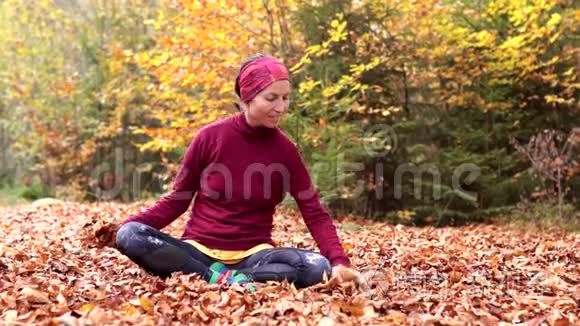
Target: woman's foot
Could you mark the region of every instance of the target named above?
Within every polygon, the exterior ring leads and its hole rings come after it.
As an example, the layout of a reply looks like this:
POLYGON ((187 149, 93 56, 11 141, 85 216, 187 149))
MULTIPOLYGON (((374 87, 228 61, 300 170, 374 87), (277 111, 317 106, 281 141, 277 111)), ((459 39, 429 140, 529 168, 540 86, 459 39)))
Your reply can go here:
POLYGON ((231 275, 232 271, 226 267, 223 263, 219 262, 215 262, 209 267, 210 273, 210 278, 208 282, 210 284, 219 284, 224 283, 224 280, 227 280, 231 275))
POLYGON ((250 292, 255 292, 255 288, 251 283, 250 279, 248 278, 246 274, 240 272, 235 270, 232 270, 232 274, 231 275, 229 280, 228 278, 228 284, 238 284, 245 288, 250 292))
POLYGON ((254 292, 255 290, 254 286, 251 284, 249 279, 246 274, 241 273, 236 270, 230 269, 220 262, 214 262, 209 268, 211 273, 210 278, 208 284, 221 284, 225 283, 229 285, 234 284, 238 284, 245 288, 250 292, 254 292))

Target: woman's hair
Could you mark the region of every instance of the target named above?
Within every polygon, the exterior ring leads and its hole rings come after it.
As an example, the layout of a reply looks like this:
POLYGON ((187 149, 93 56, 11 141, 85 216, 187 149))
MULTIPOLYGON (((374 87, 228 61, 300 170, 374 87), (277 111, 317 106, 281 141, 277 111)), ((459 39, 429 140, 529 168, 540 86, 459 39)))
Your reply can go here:
MULTIPOLYGON (((235 93, 237 94, 238 98, 241 98, 240 87, 240 83, 239 85, 240 79, 241 71, 248 65, 257 60, 264 57, 268 56, 268 55, 260 53, 247 58, 242 63, 239 69, 238 74, 235 81, 235 93)), ((236 106, 237 110, 241 112, 241 107, 239 103, 240 102, 234 102, 235 107, 236 106)))

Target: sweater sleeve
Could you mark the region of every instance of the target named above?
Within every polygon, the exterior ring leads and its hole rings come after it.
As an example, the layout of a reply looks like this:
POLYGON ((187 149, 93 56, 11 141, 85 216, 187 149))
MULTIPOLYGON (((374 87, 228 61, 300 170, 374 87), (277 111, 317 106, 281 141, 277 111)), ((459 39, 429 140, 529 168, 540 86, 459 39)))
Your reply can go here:
POLYGON ((172 190, 164 194, 150 207, 138 213, 127 218, 122 224, 132 221, 139 222, 160 230, 171 223, 185 212, 188 208, 192 200, 195 193, 199 190, 200 176, 205 164, 204 161, 206 149, 203 128, 189 145, 183 157, 180 168, 174 180, 172 190))
POLYGON ((322 255, 326 257, 330 262, 332 266, 339 265, 351 266, 350 261, 344 250, 337 233, 336 228, 330 215, 327 209, 321 204, 318 192, 315 188, 307 169, 304 161, 296 147, 293 145, 289 155, 290 187, 290 193, 295 199, 306 225, 320 249, 322 255))

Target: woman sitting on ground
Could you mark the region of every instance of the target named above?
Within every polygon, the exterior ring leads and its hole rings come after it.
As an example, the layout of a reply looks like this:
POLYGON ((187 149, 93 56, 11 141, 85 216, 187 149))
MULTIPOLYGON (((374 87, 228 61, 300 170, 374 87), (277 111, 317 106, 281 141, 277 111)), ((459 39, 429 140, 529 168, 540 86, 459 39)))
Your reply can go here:
POLYGON ((324 273, 341 281, 358 279, 361 275, 351 268, 351 263, 344 251, 329 213, 321 204, 304 162, 297 148, 278 127, 280 120, 289 107, 290 89, 289 75, 285 65, 273 57, 261 55, 249 59, 241 67, 235 85, 236 92, 240 99, 240 113, 208 125, 201 129, 187 149, 171 192, 163 196, 151 207, 97 234, 104 241, 115 247, 148 272, 161 276, 169 276, 172 272, 196 273, 210 283, 237 283, 252 288, 250 282, 281 281, 285 279, 301 288, 322 282, 324 273), (283 199, 287 191, 294 197, 305 222, 322 254, 295 248, 276 248, 271 237, 274 209, 283 199), (196 196, 181 240, 159 231, 187 210, 195 194, 196 196))

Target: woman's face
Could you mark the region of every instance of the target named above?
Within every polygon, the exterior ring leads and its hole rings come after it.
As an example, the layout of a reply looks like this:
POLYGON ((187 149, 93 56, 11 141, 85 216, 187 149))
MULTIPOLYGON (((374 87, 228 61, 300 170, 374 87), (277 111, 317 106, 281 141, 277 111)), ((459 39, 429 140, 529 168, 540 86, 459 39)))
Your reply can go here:
POLYGON ((272 128, 277 127, 283 114, 288 110, 290 97, 290 84, 288 80, 279 80, 281 81, 276 81, 256 95, 247 105, 246 116, 249 124, 254 127, 262 126, 272 128))

